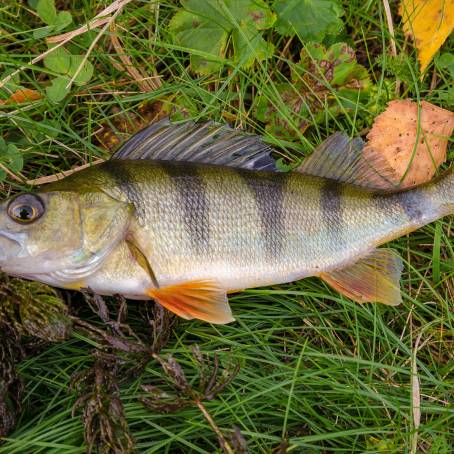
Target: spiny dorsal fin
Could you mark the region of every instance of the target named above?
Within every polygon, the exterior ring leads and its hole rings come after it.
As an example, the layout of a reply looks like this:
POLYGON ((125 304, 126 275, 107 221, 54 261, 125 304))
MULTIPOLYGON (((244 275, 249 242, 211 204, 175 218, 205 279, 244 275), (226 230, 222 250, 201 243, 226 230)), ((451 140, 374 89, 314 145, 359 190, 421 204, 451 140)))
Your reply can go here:
POLYGON ((336 132, 329 137, 315 149, 313 153, 303 161, 302 165, 296 170, 302 173, 326 178, 372 189, 381 189, 386 190, 398 188, 392 181, 396 178, 393 171, 382 156, 373 150, 370 151, 366 159, 363 153, 363 149, 365 144, 361 138, 350 139, 345 133, 340 132, 336 132))
POLYGON ((168 119, 164 119, 138 132, 122 145, 113 155, 111 159, 142 159, 195 162, 259 170, 276 170, 275 162, 271 155, 273 150, 261 141, 260 137, 213 122, 199 123, 188 121, 172 125, 168 119))
POLYGON ((355 301, 360 303, 371 302, 377 302, 393 306, 400 304, 402 300, 400 289, 400 278, 403 265, 401 257, 392 249, 376 249, 368 255, 352 265, 342 269, 320 274, 320 277, 340 293, 355 301))

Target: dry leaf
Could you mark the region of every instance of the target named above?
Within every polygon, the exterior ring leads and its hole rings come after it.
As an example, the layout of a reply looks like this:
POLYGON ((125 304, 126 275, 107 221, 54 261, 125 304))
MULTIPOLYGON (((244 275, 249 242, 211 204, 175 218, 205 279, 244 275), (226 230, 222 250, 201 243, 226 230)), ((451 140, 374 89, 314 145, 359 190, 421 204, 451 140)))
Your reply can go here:
POLYGON ((15 92, 7 99, 3 101, 0 100, 0 104, 5 104, 9 105, 12 104, 16 104, 38 100, 42 98, 42 94, 35 90, 24 88, 25 89, 20 89, 15 92))
POLYGON ((453 29, 454 25, 454 0, 402 0, 399 9, 399 13, 403 19, 403 28, 406 35, 413 38, 417 47, 421 73, 425 70, 435 54, 447 38, 453 29))
POLYGON ((447 143, 454 129, 454 113, 448 111, 424 101, 421 104, 418 117, 418 104, 410 100, 396 100, 390 102, 387 109, 375 119, 373 126, 367 137, 369 141, 366 146, 364 152, 366 156, 373 150, 377 150, 382 153, 396 174, 396 184, 403 178, 401 186, 408 187, 426 182, 431 179, 439 165, 446 160, 447 143))

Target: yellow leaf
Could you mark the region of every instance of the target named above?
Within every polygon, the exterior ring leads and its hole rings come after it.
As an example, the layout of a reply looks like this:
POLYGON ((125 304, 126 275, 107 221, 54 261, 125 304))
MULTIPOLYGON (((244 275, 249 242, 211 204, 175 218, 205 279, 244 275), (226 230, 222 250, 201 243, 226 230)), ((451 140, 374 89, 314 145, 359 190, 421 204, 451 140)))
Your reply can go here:
POLYGON ((448 141, 454 129, 454 113, 424 101, 419 106, 415 101, 407 100, 392 100, 385 111, 376 118, 372 127, 367 136, 368 142, 364 150, 366 157, 380 152, 395 173, 395 183, 401 182, 401 187, 409 187, 430 181, 437 169, 446 159, 448 141))
POLYGON ((399 13, 403 19, 403 28, 406 35, 414 39, 418 52, 421 73, 425 70, 435 54, 447 38, 453 29, 454 25, 454 0, 402 0, 399 9, 399 13))

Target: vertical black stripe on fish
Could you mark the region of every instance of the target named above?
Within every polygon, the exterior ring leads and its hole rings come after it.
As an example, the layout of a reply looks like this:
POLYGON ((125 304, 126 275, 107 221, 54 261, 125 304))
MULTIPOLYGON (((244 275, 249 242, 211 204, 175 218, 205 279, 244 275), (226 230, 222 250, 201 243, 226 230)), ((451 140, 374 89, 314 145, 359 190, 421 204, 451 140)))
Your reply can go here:
POLYGON ((182 216, 184 225, 190 239, 191 245, 197 254, 202 254, 207 252, 209 247, 209 208, 205 186, 202 177, 198 174, 197 167, 191 164, 187 163, 168 162, 162 161, 161 166, 173 181, 178 193, 182 208, 182 216))
POLYGON ((329 238, 333 241, 340 247, 344 244, 343 231, 342 206, 342 186, 336 182, 331 180, 327 180, 321 188, 320 201, 322 217, 322 223, 327 232, 329 238))
POLYGON ((403 192, 397 195, 398 200, 400 205, 410 220, 416 222, 420 222, 423 217, 423 213, 421 210, 422 202, 420 194, 415 191, 408 190, 410 191, 403 192))
POLYGON ((143 226, 147 218, 147 212, 146 214, 147 207, 143 200, 143 196, 138 185, 132 183, 135 179, 129 170, 126 161, 117 160, 119 161, 107 161, 101 164, 102 170, 108 174, 108 176, 114 180, 116 185, 124 196, 126 197, 127 201, 133 205, 135 209, 135 216, 140 225, 143 226))
POLYGON ((281 256, 283 252, 285 232, 284 215, 284 191, 287 180, 287 176, 283 174, 272 173, 266 174, 259 174, 246 170, 236 169, 253 194, 258 208, 261 222, 261 228, 264 238, 264 245, 267 258, 270 259, 281 256))

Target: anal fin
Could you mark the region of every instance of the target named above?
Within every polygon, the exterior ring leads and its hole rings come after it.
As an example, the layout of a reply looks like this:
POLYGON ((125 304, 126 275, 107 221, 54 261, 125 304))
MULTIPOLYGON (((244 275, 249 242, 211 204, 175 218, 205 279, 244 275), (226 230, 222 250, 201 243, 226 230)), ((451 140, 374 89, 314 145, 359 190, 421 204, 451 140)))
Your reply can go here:
POLYGON ((225 290, 221 289, 214 281, 208 280, 201 280, 197 281, 189 281, 164 287, 148 290, 147 294, 157 302, 172 312, 185 319, 191 319, 195 318, 212 323, 219 324, 225 324, 234 321, 225 290))
POLYGON ((321 274, 320 277, 341 294, 359 303, 372 302, 377 302, 393 306, 399 305, 402 301, 400 289, 400 277, 403 266, 401 258, 392 249, 377 249, 370 254, 349 267, 321 274))

